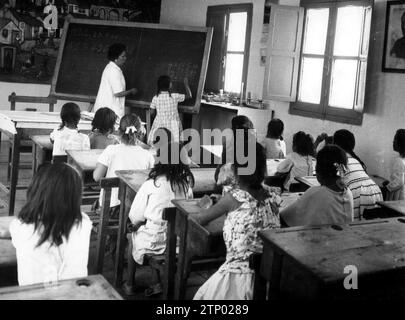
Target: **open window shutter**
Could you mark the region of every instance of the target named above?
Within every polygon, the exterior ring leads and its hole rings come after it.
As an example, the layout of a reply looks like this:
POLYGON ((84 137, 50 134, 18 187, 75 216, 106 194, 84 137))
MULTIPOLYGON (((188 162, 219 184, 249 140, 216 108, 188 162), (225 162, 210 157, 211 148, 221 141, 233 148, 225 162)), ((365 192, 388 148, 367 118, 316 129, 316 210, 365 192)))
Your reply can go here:
POLYGON ((210 91, 218 92, 223 86, 222 81, 223 71, 223 47, 225 35, 225 20, 226 10, 213 10, 210 8, 208 8, 206 26, 209 27, 213 27, 213 34, 210 53, 208 66, 206 79, 205 84, 205 90, 210 91))
POLYGON ((264 100, 291 101, 295 101, 297 92, 297 84, 303 24, 304 9, 299 7, 275 5, 271 5, 271 10, 265 72, 263 95, 264 100))

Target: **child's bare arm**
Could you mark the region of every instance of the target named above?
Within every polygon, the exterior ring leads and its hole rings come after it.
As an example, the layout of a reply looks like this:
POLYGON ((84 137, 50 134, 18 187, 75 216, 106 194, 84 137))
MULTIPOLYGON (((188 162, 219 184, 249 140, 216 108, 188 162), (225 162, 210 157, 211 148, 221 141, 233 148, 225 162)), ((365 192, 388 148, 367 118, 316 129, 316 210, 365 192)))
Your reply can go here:
POLYGON ((192 218, 202 225, 209 223, 209 222, 218 218, 224 214, 228 213, 228 212, 233 210, 240 206, 240 202, 236 201, 228 192, 214 205, 207 209, 203 210, 197 215, 193 215, 192 218))
POLYGON ((184 78, 184 83, 186 91, 186 96, 185 98, 187 99, 192 98, 192 93, 188 82, 188 78, 184 78))

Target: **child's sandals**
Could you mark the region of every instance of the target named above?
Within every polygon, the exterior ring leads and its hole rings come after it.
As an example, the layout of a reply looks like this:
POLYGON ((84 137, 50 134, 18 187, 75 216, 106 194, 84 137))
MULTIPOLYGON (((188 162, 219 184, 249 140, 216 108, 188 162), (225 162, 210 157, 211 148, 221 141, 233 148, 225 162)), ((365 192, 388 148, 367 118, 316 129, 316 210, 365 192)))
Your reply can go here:
POLYGON ((157 284, 151 286, 145 290, 145 295, 146 297, 150 297, 161 293, 163 292, 162 284, 161 283, 157 283, 157 284))

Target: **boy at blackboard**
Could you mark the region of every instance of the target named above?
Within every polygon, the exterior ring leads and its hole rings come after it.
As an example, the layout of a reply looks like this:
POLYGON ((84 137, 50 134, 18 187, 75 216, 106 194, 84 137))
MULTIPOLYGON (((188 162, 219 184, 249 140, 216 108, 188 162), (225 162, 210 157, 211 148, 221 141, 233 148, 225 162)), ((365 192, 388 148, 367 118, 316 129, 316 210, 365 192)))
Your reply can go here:
POLYGON ((110 61, 105 68, 103 72, 97 96, 94 106, 95 113, 100 108, 107 107, 113 110, 119 118, 123 117, 125 113, 125 96, 132 94, 136 94, 137 90, 135 87, 126 91, 126 82, 121 68, 125 63, 127 58, 126 51, 126 46, 119 43, 117 43, 110 46, 108 50, 108 60, 110 61))
POLYGON ((170 91, 172 85, 170 77, 165 75, 159 77, 157 84, 157 94, 153 97, 150 108, 156 111, 156 117, 154 121, 148 137, 148 144, 152 145, 156 130, 161 127, 166 128, 172 133, 173 141, 180 142, 181 137, 182 127, 177 107, 179 102, 181 102, 192 97, 192 95, 187 78, 184 79, 184 83, 186 91, 186 94, 172 93, 170 91))

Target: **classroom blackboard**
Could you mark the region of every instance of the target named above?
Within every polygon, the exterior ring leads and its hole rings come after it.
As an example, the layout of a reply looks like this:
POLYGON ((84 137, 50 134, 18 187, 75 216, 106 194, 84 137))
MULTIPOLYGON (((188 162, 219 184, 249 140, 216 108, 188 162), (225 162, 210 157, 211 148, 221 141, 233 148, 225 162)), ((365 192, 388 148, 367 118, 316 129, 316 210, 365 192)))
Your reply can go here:
POLYGON ((126 88, 138 88, 138 94, 126 98, 126 105, 148 108, 153 97, 156 93, 157 80, 160 75, 170 75, 173 84, 172 92, 185 93, 183 78, 188 78, 193 97, 180 104, 180 110, 184 112, 197 113, 199 109, 201 97, 205 79, 212 34, 212 28, 207 28, 172 26, 159 24, 137 23, 70 18, 66 20, 51 88, 51 94, 58 98, 82 101, 94 102, 96 97, 102 73, 108 63, 107 52, 110 45, 117 42, 125 44, 127 48, 127 60, 122 69, 126 80, 126 88))

